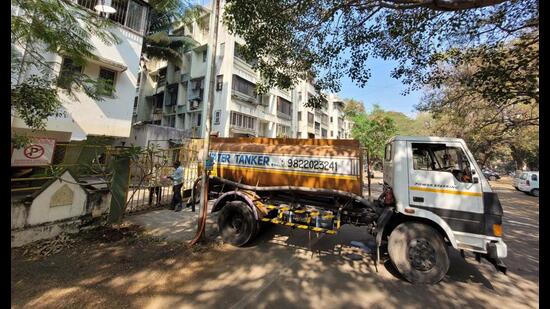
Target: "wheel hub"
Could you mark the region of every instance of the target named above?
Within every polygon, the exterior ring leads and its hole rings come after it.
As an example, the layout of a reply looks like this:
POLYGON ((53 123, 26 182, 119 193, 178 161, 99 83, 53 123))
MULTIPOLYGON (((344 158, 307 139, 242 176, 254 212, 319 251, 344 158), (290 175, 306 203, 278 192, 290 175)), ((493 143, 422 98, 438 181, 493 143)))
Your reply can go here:
POLYGON ((235 215, 231 217, 230 223, 231 227, 236 230, 239 231, 243 221, 243 219, 242 217, 238 215, 235 215))
POLYGON ((410 244, 408 252, 410 261, 412 266, 416 269, 422 271, 427 271, 433 268, 436 262, 436 257, 435 250, 431 244, 425 239, 413 239, 410 244))

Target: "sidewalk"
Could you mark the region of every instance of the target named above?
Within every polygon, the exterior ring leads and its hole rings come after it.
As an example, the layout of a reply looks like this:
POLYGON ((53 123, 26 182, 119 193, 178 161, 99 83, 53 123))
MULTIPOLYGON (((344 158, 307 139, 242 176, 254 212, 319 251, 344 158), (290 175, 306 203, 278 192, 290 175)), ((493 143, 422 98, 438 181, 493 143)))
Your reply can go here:
MULTIPOLYGON (((197 229, 199 210, 197 206, 196 212, 192 212, 190 208, 185 208, 179 212, 167 209, 162 209, 134 215, 127 216, 124 221, 128 223, 136 224, 143 227, 147 234, 157 237, 161 237, 169 241, 179 242, 192 240, 195 235, 197 229)), ((213 204, 211 201, 209 204, 206 232, 207 237, 217 233, 216 223, 217 219, 217 214, 211 212, 213 204)))

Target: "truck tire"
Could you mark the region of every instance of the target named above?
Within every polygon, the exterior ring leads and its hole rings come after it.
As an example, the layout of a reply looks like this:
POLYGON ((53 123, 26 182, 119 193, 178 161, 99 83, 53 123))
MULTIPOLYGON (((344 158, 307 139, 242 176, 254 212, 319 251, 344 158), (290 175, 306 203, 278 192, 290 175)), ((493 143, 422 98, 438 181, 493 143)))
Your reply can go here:
POLYGON ((241 201, 230 201, 222 208, 218 217, 218 225, 223 241, 231 244, 235 246, 243 246, 254 238, 257 234, 259 230, 259 223, 255 218, 253 212, 247 204, 241 201))
POLYGON ((490 181, 496 181, 497 180, 496 176, 491 175, 489 178, 490 181))
POLYGON ((534 189, 533 190, 532 189, 530 193, 532 193, 530 194, 536 197, 539 197, 539 189, 534 189))
POLYGON ((446 245, 440 233, 432 227, 425 224, 413 222, 405 222, 396 227, 390 235, 388 243, 388 250, 391 262, 405 279, 414 284, 434 284, 440 281, 448 271, 450 263, 446 245))

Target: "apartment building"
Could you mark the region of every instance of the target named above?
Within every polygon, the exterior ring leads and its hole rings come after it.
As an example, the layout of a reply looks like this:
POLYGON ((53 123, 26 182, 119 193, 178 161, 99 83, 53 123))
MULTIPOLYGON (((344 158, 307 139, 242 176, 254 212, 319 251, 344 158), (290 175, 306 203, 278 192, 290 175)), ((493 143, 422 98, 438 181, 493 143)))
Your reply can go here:
MULTIPOLYGON (((332 125, 330 118, 337 124, 337 109, 329 107, 323 110, 311 111, 303 107, 309 96, 317 94, 311 82, 302 81, 294 90, 271 89, 267 94, 257 95, 255 91, 256 84, 260 78, 259 73, 252 69, 252 63, 248 63, 241 55, 240 48, 244 41, 230 34, 221 21, 219 26, 217 54, 215 63, 214 104, 212 112, 212 133, 222 137, 273 137, 328 138, 338 138, 338 131, 332 125), (308 121, 311 113, 311 125, 308 121)), ((147 61, 147 74, 145 74, 136 98, 133 132, 127 142, 144 146, 154 140, 161 146, 168 145, 168 141, 177 141, 177 136, 186 137, 202 137, 209 89, 212 37, 210 29, 214 26, 210 10, 203 7, 203 23, 209 26, 202 28, 196 23, 184 26, 174 31, 175 35, 183 34, 191 36, 197 43, 197 47, 183 55, 183 62, 180 66, 164 61, 147 61)))
MULTIPOLYGON (((91 135, 118 137, 129 137, 132 119, 132 110, 139 70, 139 61, 142 47, 143 37, 147 27, 149 8, 147 1, 135 0, 118 0, 111 3, 116 12, 101 18, 108 18, 115 22, 116 26, 110 30, 121 40, 120 44, 112 45, 107 45, 95 36, 92 40, 97 58, 89 60, 84 67, 75 66, 71 59, 52 53, 44 53, 47 60, 55 63, 53 74, 59 74, 68 70, 78 70, 93 78, 100 78, 111 84, 113 91, 111 95, 100 101, 96 101, 90 98, 83 93, 76 93, 76 100, 61 89, 60 96, 62 103, 62 109, 59 116, 48 118, 45 131, 33 132, 17 117, 12 118, 12 132, 54 138, 58 141, 82 140, 91 135)), ((98 0, 72 0, 96 15, 94 8, 98 4, 98 0)), ((12 9, 12 14, 22 14, 16 9, 12 9)), ((11 46, 22 52, 23 48, 19 46, 11 46)), ((37 72, 28 72, 29 75, 37 72)))

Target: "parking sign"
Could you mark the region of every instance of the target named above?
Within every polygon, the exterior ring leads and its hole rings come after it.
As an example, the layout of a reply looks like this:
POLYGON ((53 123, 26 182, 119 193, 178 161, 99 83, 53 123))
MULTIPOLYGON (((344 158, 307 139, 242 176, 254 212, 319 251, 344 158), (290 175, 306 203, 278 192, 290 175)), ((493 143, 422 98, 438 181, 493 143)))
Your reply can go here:
POLYGON ((55 139, 45 138, 36 138, 31 141, 31 144, 19 149, 13 149, 11 160, 11 166, 41 166, 51 164, 53 156, 55 145, 55 139))

